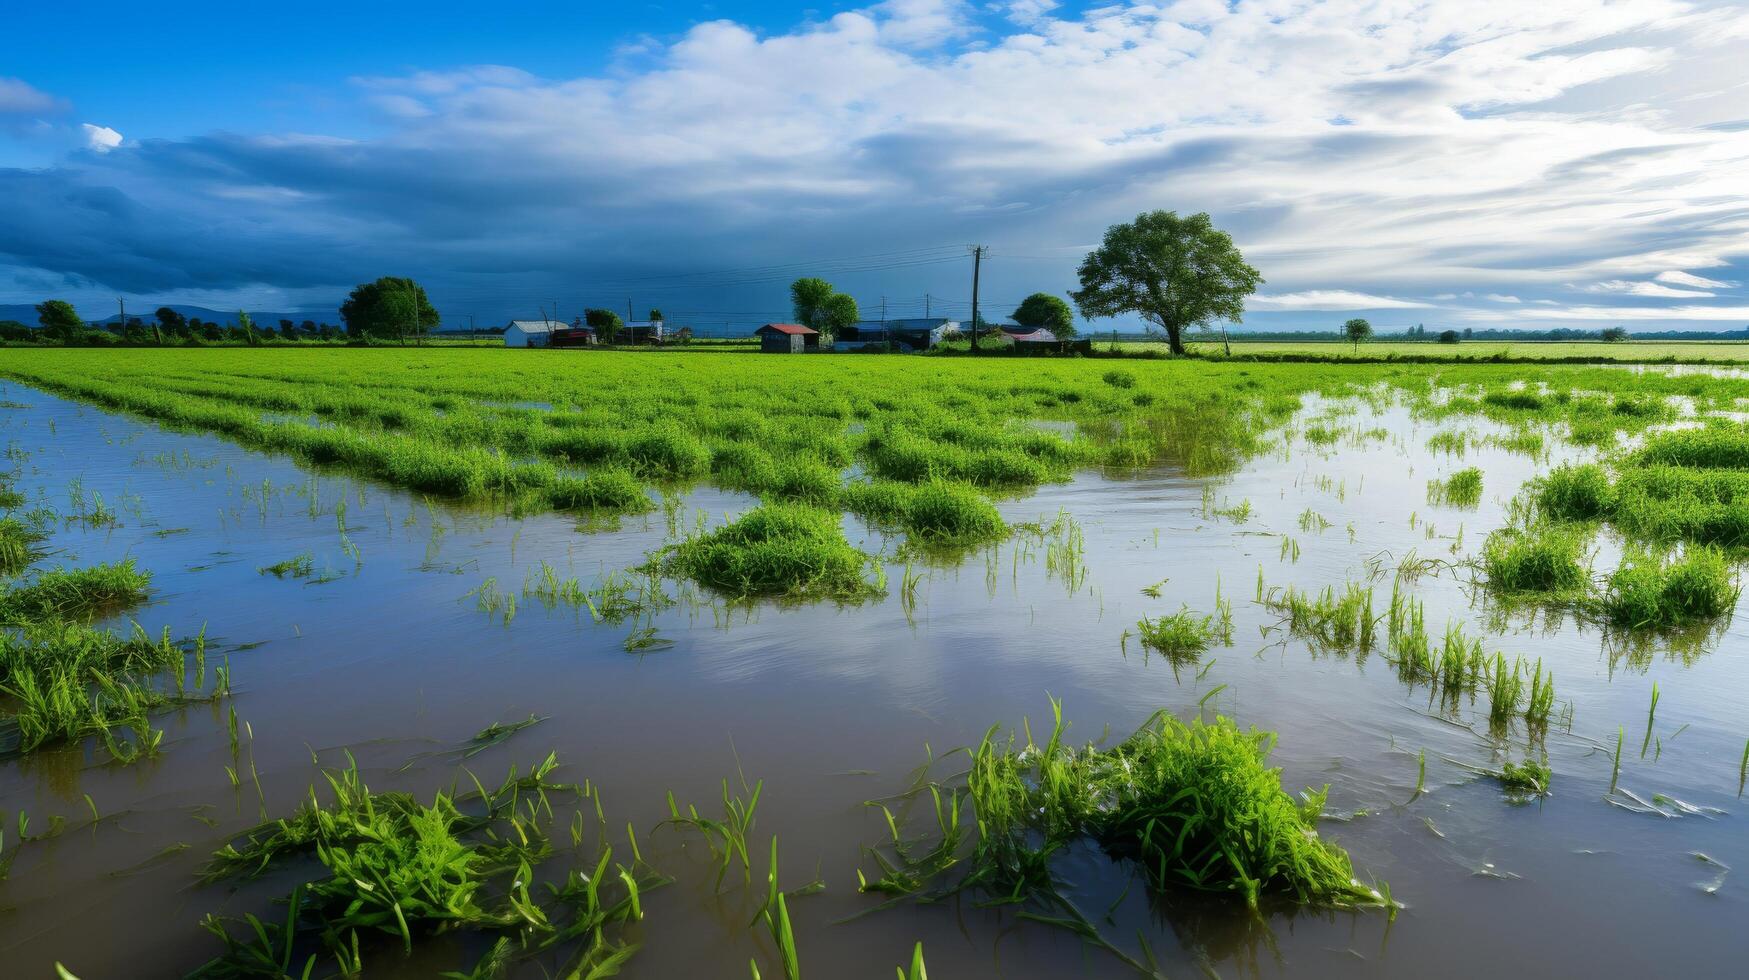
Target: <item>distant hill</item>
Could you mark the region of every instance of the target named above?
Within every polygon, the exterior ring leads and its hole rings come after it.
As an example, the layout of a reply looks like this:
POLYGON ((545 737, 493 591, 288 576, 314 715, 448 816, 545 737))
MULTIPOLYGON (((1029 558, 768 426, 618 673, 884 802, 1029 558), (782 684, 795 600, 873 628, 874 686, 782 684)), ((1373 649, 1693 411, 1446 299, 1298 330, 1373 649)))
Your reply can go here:
MULTIPOLYGON (((289 319, 301 324, 305 319, 337 325, 341 323, 337 310, 322 312, 280 312, 248 310, 249 314, 256 324, 276 327, 280 319, 289 319)), ((191 319, 228 324, 235 323, 237 316, 237 310, 216 310, 198 306, 179 304, 166 304, 172 309, 191 319)), ((14 320, 33 326, 37 324, 37 315, 34 304, 0 304, 0 320, 14 320)), ((129 317, 136 316, 149 323, 154 319, 157 306, 129 312, 129 317)), ((91 321, 95 323, 114 324, 120 319, 119 313, 112 313, 106 317, 91 321)), ((88 311, 81 311, 83 315, 91 315, 88 311)))

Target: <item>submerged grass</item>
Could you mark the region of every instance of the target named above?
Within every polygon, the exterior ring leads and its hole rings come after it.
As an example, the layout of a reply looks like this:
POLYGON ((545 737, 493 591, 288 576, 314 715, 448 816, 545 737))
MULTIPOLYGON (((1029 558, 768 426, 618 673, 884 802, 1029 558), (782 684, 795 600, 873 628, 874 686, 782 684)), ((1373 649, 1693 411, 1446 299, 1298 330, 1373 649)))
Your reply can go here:
POLYGON ((1731 564, 1717 547, 1691 547, 1678 556, 1666 559, 1644 550, 1630 551, 1610 578, 1600 605, 1612 625, 1629 629, 1672 629, 1726 615, 1734 609, 1741 589, 1731 564))
POLYGON ((71 569, 56 569, 42 572, 32 580, 0 592, 0 622, 15 624, 45 620, 82 618, 119 610, 142 601, 147 597, 151 574, 138 570, 132 558, 122 562, 71 569))
POLYGON ((665 572, 686 578, 735 598, 770 596, 801 598, 829 598, 852 601, 877 595, 884 591, 879 566, 872 557, 849 545, 834 513, 797 504, 766 504, 751 511, 726 526, 665 549, 656 560, 665 572))
POLYGON ((209 915, 203 924, 225 946, 222 953, 189 975, 210 980, 266 976, 310 976, 318 957, 335 961, 346 976, 364 972, 367 952, 375 960, 386 939, 406 955, 418 939, 434 933, 467 932, 493 942, 472 976, 493 976, 519 958, 559 955, 563 976, 613 975, 637 948, 615 934, 643 916, 642 893, 666 882, 645 865, 628 827, 629 862, 616 863, 596 790, 552 781, 557 759, 550 756, 524 774, 514 768, 495 790, 475 782, 472 793, 438 792, 428 805, 405 793, 371 791, 350 758, 348 768, 323 772, 333 799, 323 803, 312 786, 308 799, 292 817, 264 823, 214 854, 203 875, 207 881, 258 875, 284 867, 291 858, 313 856, 320 871, 292 887, 283 924, 247 916, 240 921, 209 915), (569 797, 593 806, 598 822, 592 849, 586 849, 583 809, 572 823, 571 842, 591 871, 574 870, 536 892, 533 869, 552 853, 553 800, 569 797))
POLYGON ((976 747, 966 750, 972 762, 962 781, 929 782, 919 787, 933 802, 934 826, 921 838, 908 837, 883 803, 891 833, 887 846, 870 850, 881 876, 863 880, 864 891, 929 900, 968 891, 991 903, 1020 905, 1026 917, 1069 927, 1121 955, 1065 894, 1054 859, 1078 841, 1088 841, 1139 871, 1153 891, 1191 890, 1231 895, 1254 909, 1269 898, 1325 907, 1389 906, 1389 900, 1380 890, 1357 881, 1346 852, 1317 835, 1316 826, 1325 791, 1307 791, 1297 802, 1282 789, 1279 770, 1267 766, 1275 735, 1241 728, 1224 718, 1183 722, 1162 711, 1123 742, 1109 749, 1068 745, 1059 703, 1052 701, 1053 722, 1047 741, 1038 745, 1028 727, 1023 741, 992 728, 976 747))
POLYGON ((1483 479, 1482 471, 1476 467, 1469 467, 1453 473, 1444 480, 1430 480, 1427 486, 1427 498, 1429 503, 1468 508, 1477 506, 1481 500, 1483 479))
POLYGON ((1490 534, 1484 544, 1482 562, 1488 587, 1497 592, 1512 594, 1532 593, 1561 598, 1574 598, 1582 595, 1590 582, 1586 567, 1588 538, 1582 527, 1539 521, 1528 526, 1502 528, 1490 534))

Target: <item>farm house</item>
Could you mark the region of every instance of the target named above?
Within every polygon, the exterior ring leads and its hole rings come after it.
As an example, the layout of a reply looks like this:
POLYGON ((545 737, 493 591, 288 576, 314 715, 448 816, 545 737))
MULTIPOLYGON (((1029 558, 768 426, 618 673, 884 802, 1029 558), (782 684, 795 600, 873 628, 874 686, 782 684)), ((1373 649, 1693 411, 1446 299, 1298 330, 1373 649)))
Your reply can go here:
POLYGON ((761 351, 767 353, 794 353, 815 352, 819 351, 819 334, 815 330, 798 324, 778 323, 768 323, 754 331, 755 335, 761 338, 761 351))
POLYGON ((560 321, 546 320, 529 321, 525 320, 512 320, 504 332, 505 347, 544 347, 549 345, 553 332, 566 329, 567 325, 560 321))

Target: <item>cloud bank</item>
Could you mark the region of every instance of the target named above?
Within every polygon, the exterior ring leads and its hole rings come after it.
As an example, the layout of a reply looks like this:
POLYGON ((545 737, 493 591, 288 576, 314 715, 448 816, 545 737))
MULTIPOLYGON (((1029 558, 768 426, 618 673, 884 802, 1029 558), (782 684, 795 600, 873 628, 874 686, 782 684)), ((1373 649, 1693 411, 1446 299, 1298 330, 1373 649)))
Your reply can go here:
MULTIPOLYGON (((1331 311, 1376 310, 1427 323, 1636 319, 1708 324, 1741 320, 1749 252, 1748 16, 1741 7, 1656 0, 1449 3, 1444 0, 1123 3, 1072 14, 1041 0, 977 7, 950 0, 895 0, 771 34, 712 20, 667 40, 639 39, 633 60, 541 78, 512 66, 475 66, 351 80, 351 93, 379 122, 369 138, 230 131, 171 141, 85 124, 88 145, 51 168, 0 170, 0 293, 32 299, 45 281, 125 292, 322 297, 388 271, 422 276, 438 301, 498 318, 547 299, 618 305, 627 289, 728 315, 781 305, 781 289, 747 272, 700 280, 699 271, 802 264, 809 256, 872 256, 978 240, 994 245, 986 281, 993 306, 1015 294, 1072 287, 1075 260, 1108 224, 1149 208, 1212 212, 1269 280, 1251 307, 1263 317, 1321 324, 1331 311)), ((912 261, 846 266, 846 281, 867 307, 875 294, 966 289, 945 251, 912 261)), ((45 97, 20 81, 0 81, 0 113, 45 97)))

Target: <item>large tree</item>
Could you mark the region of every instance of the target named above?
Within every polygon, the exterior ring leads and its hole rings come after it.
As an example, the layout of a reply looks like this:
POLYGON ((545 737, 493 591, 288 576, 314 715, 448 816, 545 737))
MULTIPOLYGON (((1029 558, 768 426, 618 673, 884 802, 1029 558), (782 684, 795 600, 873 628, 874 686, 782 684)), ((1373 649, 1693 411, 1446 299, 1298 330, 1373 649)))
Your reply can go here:
POLYGON ((793 282, 791 288, 793 312, 796 322, 816 330, 826 339, 836 332, 857 323, 860 315, 853 297, 837 292, 829 282, 815 277, 804 277, 793 282))
POLYGON ((1345 322, 1344 329, 1345 336, 1350 340, 1357 352, 1359 343, 1370 338, 1374 331, 1369 321, 1363 318, 1352 318, 1345 322))
POLYGON ((1025 327, 1049 329, 1058 339, 1071 339, 1075 334, 1072 310, 1062 298, 1050 293, 1037 292, 1027 297, 1009 317, 1017 323, 1025 327))
POLYGON ((36 306, 40 325, 45 336, 66 340, 71 340, 84 331, 85 325, 70 302, 60 300, 48 300, 36 306))
POLYGON ((349 334, 356 337, 395 337, 404 340, 410 334, 422 334, 440 324, 439 314, 430 303, 423 288, 408 277, 382 277, 375 281, 357 286, 342 305, 339 311, 349 334))
POLYGON ((1237 320, 1243 315, 1243 300, 1263 282, 1258 270, 1248 265, 1228 234, 1215 228, 1206 212, 1183 217, 1169 211, 1158 210, 1140 214, 1134 221, 1109 227, 1100 246, 1088 254, 1079 269, 1081 288, 1070 294, 1086 319, 1133 313, 1164 330, 1172 353, 1183 353, 1184 330, 1222 320, 1237 320))

